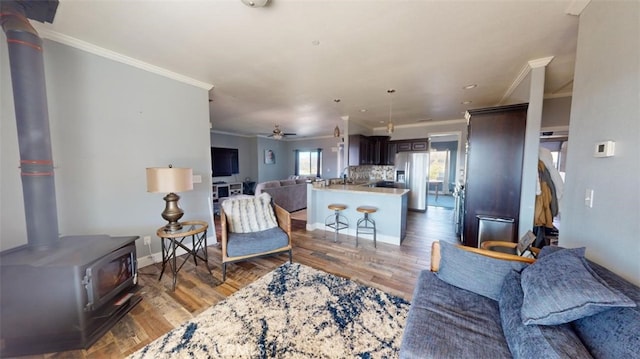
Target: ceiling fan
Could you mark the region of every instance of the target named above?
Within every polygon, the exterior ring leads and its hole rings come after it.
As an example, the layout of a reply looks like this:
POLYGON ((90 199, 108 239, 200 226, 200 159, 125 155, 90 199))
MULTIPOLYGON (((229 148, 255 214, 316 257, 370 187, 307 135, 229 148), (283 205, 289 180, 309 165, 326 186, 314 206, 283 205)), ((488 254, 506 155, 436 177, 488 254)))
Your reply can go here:
POLYGON ((283 131, 279 129, 279 125, 277 124, 276 124, 274 129, 270 135, 267 137, 273 137, 273 138, 278 140, 281 139, 286 136, 295 136, 296 134, 297 133, 293 133, 283 132, 283 131))

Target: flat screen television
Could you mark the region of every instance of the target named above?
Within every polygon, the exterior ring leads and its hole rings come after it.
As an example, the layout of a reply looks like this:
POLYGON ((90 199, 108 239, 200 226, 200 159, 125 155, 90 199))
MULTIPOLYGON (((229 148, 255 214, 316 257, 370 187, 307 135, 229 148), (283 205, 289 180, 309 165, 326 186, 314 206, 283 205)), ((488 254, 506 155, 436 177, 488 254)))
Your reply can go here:
POLYGON ((213 177, 228 176, 239 173, 238 149, 228 148, 215 147, 211 147, 212 175, 213 177))

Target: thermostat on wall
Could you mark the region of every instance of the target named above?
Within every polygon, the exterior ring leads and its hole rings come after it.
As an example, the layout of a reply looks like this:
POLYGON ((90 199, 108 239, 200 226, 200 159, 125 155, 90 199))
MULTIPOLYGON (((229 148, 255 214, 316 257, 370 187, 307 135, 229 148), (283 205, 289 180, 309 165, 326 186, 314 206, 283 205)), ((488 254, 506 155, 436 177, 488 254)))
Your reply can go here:
POLYGON ((609 157, 614 156, 615 148, 615 142, 613 141, 602 141, 604 142, 600 142, 596 143, 594 150, 594 157, 609 157))

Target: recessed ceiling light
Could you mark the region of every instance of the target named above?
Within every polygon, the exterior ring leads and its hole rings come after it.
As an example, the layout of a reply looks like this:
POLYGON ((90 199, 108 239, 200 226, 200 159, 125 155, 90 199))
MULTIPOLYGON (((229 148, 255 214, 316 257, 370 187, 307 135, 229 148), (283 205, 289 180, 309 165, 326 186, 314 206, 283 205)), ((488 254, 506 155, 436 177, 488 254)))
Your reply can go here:
POLYGON ((465 101, 464 101, 460 104, 466 105, 470 104, 473 102, 469 100, 465 101))
POLYGON ((367 112, 367 109, 363 109, 365 108, 361 109, 360 108, 360 112, 365 113, 363 112, 367 112))
POLYGON ((310 43, 312 43, 312 45, 317 46, 319 46, 320 42, 319 40, 314 40, 310 43))
POLYGON ((463 89, 466 90, 472 89, 477 87, 479 85, 475 84, 471 84, 464 86, 463 89))
POLYGON ((337 98, 333 100, 333 101, 337 103, 341 102, 341 99, 337 98))

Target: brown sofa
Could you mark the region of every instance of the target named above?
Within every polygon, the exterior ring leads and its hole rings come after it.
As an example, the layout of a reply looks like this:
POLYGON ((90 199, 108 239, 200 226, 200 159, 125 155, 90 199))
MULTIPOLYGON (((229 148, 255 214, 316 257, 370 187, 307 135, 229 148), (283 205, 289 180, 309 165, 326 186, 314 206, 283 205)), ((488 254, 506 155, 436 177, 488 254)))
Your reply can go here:
POLYGON ((289 179, 285 180, 277 180, 258 183, 255 190, 256 196, 263 192, 269 193, 275 203, 284 209, 289 212, 293 212, 307 208, 307 197, 306 190, 307 186, 306 179, 289 179))

